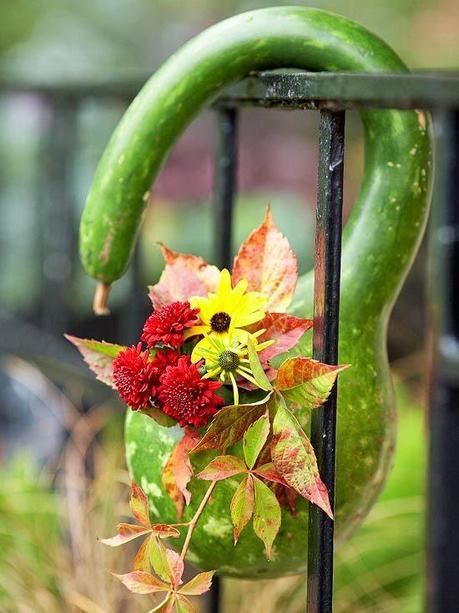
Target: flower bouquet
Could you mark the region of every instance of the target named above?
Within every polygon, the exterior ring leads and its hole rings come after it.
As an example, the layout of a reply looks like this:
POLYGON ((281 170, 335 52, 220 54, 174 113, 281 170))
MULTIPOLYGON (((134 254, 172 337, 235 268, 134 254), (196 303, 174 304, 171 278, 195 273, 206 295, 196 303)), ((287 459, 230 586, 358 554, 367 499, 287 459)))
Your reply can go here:
POLYGON ((308 500, 333 517, 328 492, 319 475, 315 454, 305 430, 311 411, 325 402, 339 373, 347 366, 326 365, 310 358, 312 320, 286 315, 297 285, 297 260, 286 239, 276 228, 269 208, 261 226, 252 232, 236 256, 231 274, 227 269, 219 270, 198 256, 177 253, 161 245, 166 267, 158 283, 149 290, 153 311, 145 323, 138 345, 127 347, 69 336, 99 380, 113 387, 132 412, 142 414, 159 428, 180 428, 180 438, 166 458, 161 458, 162 489, 132 482, 131 511, 138 523, 119 523, 117 536, 101 541, 115 547, 144 536, 130 572, 117 576, 130 591, 161 596, 155 611, 195 611, 189 598, 209 590, 214 571, 200 573, 185 584, 182 579, 185 556, 195 563, 190 548, 200 521, 223 482, 230 482, 233 489, 228 514, 235 546, 251 521, 254 536, 262 541, 267 559, 276 558, 275 539, 281 527, 283 506, 294 515, 298 497, 308 500), (175 515, 172 522, 155 509, 155 492, 160 499, 165 493, 172 501, 175 515), (208 483, 195 501, 188 488, 194 482, 208 483), (194 512, 184 517, 191 506, 194 512))

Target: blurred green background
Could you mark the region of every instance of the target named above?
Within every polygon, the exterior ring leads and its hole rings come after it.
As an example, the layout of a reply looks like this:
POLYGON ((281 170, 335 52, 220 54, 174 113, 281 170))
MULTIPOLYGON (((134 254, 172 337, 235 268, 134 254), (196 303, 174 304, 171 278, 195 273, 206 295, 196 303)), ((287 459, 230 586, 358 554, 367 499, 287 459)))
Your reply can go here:
MULTIPOLYGON (((204 112, 180 139, 155 185, 133 266, 113 292, 111 317, 96 320, 90 311, 94 282, 83 273, 77 257, 78 218, 98 159, 114 127, 140 85, 174 50, 207 26, 236 12, 272 5, 261 1, 197 0, 185 3, 174 0, 1 0, 0 5, 0 277, 0 410, 3 426, 0 438, 0 611, 77 611, 100 612, 145 610, 144 599, 128 599, 107 571, 124 568, 128 562, 97 544, 96 537, 112 533, 116 521, 126 510, 127 481, 122 450, 122 409, 107 390, 95 382, 62 337, 64 332, 126 343, 134 342, 149 307, 144 286, 156 280, 162 268, 156 241, 212 259, 212 192, 216 118, 211 110, 204 112)), ((389 347, 402 415, 396 467, 384 495, 363 527, 339 554, 336 587, 336 611, 422 611, 423 492, 425 455, 423 416, 426 361, 425 259, 423 247, 397 304, 389 330, 389 347)), ((312 266, 318 118, 316 113, 243 110, 240 123, 238 194, 234 233, 234 248, 261 220, 266 203, 271 202, 277 222, 297 252, 302 272, 312 266)), ((456 0, 387 0, 383 2, 324 0, 299 4, 329 9, 356 20, 386 39, 413 69, 457 69, 459 20, 456 0)), ((303 611, 304 581, 291 578, 266 584, 225 583, 225 611, 303 611)), ((345 209, 349 213, 362 173, 362 147, 359 121, 354 113, 348 113, 345 173, 345 209)))

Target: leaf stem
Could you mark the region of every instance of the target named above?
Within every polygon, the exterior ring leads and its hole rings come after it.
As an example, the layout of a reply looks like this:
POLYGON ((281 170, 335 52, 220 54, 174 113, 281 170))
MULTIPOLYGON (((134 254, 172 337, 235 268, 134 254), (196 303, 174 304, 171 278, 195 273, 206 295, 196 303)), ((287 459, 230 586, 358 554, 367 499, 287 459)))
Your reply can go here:
POLYGON ((188 530, 180 556, 182 560, 184 559, 188 549, 194 530, 197 523, 208 501, 217 482, 218 481, 212 481, 209 486, 199 506, 191 520, 188 525, 188 530))

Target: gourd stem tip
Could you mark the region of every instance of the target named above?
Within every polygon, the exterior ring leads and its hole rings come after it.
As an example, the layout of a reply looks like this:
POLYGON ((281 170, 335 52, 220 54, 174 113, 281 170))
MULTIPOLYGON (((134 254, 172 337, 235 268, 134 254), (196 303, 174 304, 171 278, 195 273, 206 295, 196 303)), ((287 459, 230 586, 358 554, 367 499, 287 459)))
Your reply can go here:
POLYGON ((108 299, 111 289, 111 285, 103 282, 98 282, 95 293, 93 303, 93 310, 96 315, 101 316, 105 316, 110 314, 110 311, 108 307, 108 299))

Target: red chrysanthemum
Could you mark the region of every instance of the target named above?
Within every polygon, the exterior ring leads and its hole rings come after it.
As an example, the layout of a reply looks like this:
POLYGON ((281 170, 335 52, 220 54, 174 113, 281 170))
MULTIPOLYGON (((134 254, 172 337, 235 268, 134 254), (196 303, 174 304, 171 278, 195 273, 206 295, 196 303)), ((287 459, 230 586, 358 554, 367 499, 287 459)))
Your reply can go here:
POLYGON ((158 393, 158 397, 162 404, 162 411, 177 420, 181 426, 192 425, 196 427, 204 426, 208 420, 225 401, 214 392, 222 386, 220 382, 201 378, 196 364, 192 364, 188 356, 181 356, 176 366, 169 366, 161 377, 161 383, 158 393))
POLYGON ((169 366, 176 366, 178 361, 181 356, 178 352, 172 349, 167 349, 165 350, 158 350, 155 355, 152 361, 153 366, 158 369, 159 376, 164 373, 165 369, 169 366))
POLYGON ((149 359, 149 351, 142 351, 141 342, 137 346, 133 346, 122 351, 115 359, 113 363, 113 379, 121 399, 134 410, 145 408, 151 406, 150 399, 155 395, 159 382, 159 370, 149 359))
POLYGON ((197 321, 197 315, 200 309, 191 309, 189 302, 174 302, 154 311, 147 320, 143 329, 142 340, 150 347, 154 347, 158 342, 176 348, 180 347, 183 343, 185 330, 193 326, 197 321))

